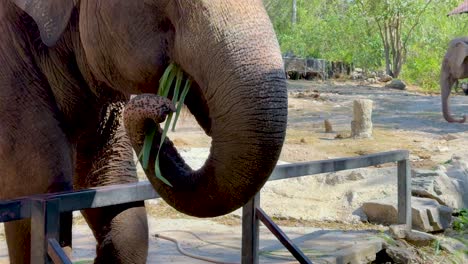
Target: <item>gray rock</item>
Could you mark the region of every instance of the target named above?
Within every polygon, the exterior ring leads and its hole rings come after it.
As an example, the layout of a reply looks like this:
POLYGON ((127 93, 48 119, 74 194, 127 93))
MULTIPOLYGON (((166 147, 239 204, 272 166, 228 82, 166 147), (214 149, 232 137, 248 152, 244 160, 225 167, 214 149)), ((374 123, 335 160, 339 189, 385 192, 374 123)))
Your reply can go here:
POLYGON ((384 198, 384 199, 366 202, 362 205, 363 212, 367 215, 369 222, 377 223, 385 225, 391 225, 397 223, 397 213, 396 198, 384 198))
MULTIPOLYGON (((450 227, 452 220, 452 208, 439 204, 435 199, 412 197, 411 204, 412 202, 412 224, 413 228, 421 231, 428 232, 440 231, 450 227)), ((388 225, 397 224, 397 201, 396 197, 388 197, 383 199, 364 203, 362 207, 363 210, 366 214, 370 222, 388 225)))
POLYGON ((460 208, 468 208, 468 194, 467 196, 468 190, 468 161, 464 160, 460 157, 454 156, 453 155, 451 164, 447 165, 446 171, 447 175, 451 180, 453 184, 456 188, 458 196, 457 196, 463 203, 456 208, 462 209, 460 208))
POLYGON ((409 231, 411 232, 406 232, 406 235, 405 240, 414 245, 420 247, 429 246, 433 244, 436 240, 436 236, 427 233, 414 230, 409 231))
POLYGON ((379 80, 378 78, 379 82, 388 82, 392 80, 393 79, 390 75, 386 74, 382 74, 379 78, 379 80))
POLYGON ((406 264, 416 263, 420 263, 419 260, 417 253, 403 247, 401 247, 389 246, 389 247, 385 249, 387 254, 393 261, 393 263, 406 264))
POLYGON ((406 233, 407 229, 406 230, 406 225, 390 225, 389 230, 390 235, 394 238, 397 239, 403 239, 406 237, 406 233))
POLYGON ((376 78, 377 77, 377 73, 375 72, 370 72, 367 74, 367 78, 376 78))
POLYGON ((436 200, 441 204, 454 208, 462 208, 467 205, 464 202, 464 191, 460 189, 457 185, 454 180, 449 177, 446 173, 441 170, 434 171, 414 169, 412 172, 412 194, 416 196, 430 198, 436 200))
POLYGON ((401 90, 405 90, 406 88, 406 84, 401 80, 397 79, 393 79, 389 84, 385 85, 385 87, 395 89, 401 90))

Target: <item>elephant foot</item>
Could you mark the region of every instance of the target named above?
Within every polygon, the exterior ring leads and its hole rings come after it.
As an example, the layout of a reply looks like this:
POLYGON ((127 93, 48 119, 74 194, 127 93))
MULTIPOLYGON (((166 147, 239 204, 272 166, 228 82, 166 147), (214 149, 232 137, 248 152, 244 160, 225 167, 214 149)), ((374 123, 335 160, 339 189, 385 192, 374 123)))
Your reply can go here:
POLYGON ((87 209, 82 212, 91 228, 97 240, 96 253, 96 257, 94 263, 99 264, 111 263, 116 264, 120 263, 131 264, 146 263, 148 252, 148 227, 146 211, 142 202, 119 205, 96 209, 87 209))

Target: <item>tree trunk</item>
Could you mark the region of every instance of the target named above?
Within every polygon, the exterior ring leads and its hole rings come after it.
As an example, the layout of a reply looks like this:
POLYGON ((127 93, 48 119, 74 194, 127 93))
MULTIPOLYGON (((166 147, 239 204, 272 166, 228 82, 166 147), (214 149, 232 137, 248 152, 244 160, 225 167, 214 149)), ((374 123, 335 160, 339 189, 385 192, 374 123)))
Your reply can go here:
POLYGON ((292 24, 293 26, 296 25, 297 21, 297 0, 292 0, 292 24))

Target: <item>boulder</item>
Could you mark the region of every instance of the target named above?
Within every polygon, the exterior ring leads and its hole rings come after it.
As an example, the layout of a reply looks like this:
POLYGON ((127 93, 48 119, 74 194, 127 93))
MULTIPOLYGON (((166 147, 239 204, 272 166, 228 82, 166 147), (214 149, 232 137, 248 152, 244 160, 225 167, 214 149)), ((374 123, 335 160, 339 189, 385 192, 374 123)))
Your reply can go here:
MULTIPOLYGON (((453 210, 449 207, 440 204, 435 200, 427 198, 412 197, 411 201, 412 205, 412 225, 414 229, 426 232, 431 232, 440 231, 450 227, 452 220, 452 214, 453 210)), ((367 216, 369 221, 370 222, 387 225, 397 224, 397 201, 396 197, 388 197, 383 199, 367 202, 362 205, 362 209, 367 216)))
POLYGON ((412 250, 401 247, 389 246, 386 250, 386 254, 390 257, 393 262, 390 263, 394 263, 409 264, 414 263, 421 263, 417 261, 421 260, 420 259, 416 252, 413 252, 412 250))
POLYGON ((367 74, 367 78, 375 78, 377 81, 377 73, 375 72, 370 72, 367 74))
POLYGON ((401 90, 405 90, 406 88, 406 84, 401 80, 397 79, 393 79, 389 84, 385 85, 385 87, 395 89, 401 90))
POLYGON ((408 247, 407 243, 401 240, 391 240, 390 243, 385 243, 383 246, 383 251, 379 252, 377 257, 377 261, 374 263, 396 263, 403 264, 422 263, 422 261, 418 254, 416 250, 410 247, 408 247), (379 253, 383 257, 379 260, 379 253))
POLYGON ((459 209, 464 208, 468 208, 468 162, 462 158, 458 156, 453 156, 451 164, 445 165, 446 169, 446 173, 448 177, 449 177, 456 188, 458 195, 461 199, 463 203, 457 207, 459 209))
POLYGON ((393 79, 390 75, 386 74, 382 74, 378 79, 379 82, 386 82, 384 83, 391 81, 393 79))
POLYGON ((459 209, 463 208, 467 206, 464 201, 466 191, 458 184, 458 180, 451 178, 441 169, 434 171, 428 170, 412 169, 412 195, 429 198, 437 200, 440 204, 459 209))
POLYGON ((364 79, 364 77, 362 73, 360 72, 354 72, 352 73, 351 74, 351 79, 354 80, 359 80, 364 79))
POLYGON ((437 238, 433 235, 427 233, 414 230, 410 230, 412 231, 406 232, 406 235, 405 240, 414 245, 418 247, 420 247, 429 246, 433 244, 437 238))

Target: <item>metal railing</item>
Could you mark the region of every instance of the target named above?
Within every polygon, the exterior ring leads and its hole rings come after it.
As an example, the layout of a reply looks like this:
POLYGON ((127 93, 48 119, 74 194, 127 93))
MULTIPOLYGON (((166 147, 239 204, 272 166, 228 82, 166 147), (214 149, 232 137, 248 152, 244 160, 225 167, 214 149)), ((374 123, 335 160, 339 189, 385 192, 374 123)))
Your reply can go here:
MULTIPOLYGON (((31 218, 31 263, 71 263, 59 244, 60 213, 92 208, 96 208, 151 199, 160 197, 148 181, 136 183, 94 188, 79 191, 39 195, 0 202, 0 222, 5 222, 23 219, 31 218)), ((268 180, 276 180, 330 172, 373 166, 386 163, 397 162, 398 166, 398 223, 407 225, 407 229, 411 229, 411 211, 410 168, 407 151, 394 151, 357 157, 337 159, 282 165, 278 165, 268 180)), ((290 240, 259 206, 260 196, 259 193, 243 207, 242 228, 242 264, 258 263, 259 229, 259 221, 263 222, 267 227, 293 255, 301 263, 311 263, 298 247, 293 244, 290 240)))
MULTIPOLYGON (((406 225, 406 229, 410 230, 412 225, 411 204, 411 180, 409 156, 408 151, 400 150, 356 157, 325 160, 301 163, 297 163, 277 166, 268 181, 275 180, 284 179, 324 173, 367 167, 393 162, 397 162, 398 192, 398 224, 402 224, 406 225)), ((260 192, 243 207, 242 226, 242 264, 259 264, 259 222, 261 221, 290 252, 300 263, 313 263, 305 255, 288 237, 260 207, 260 192)))

